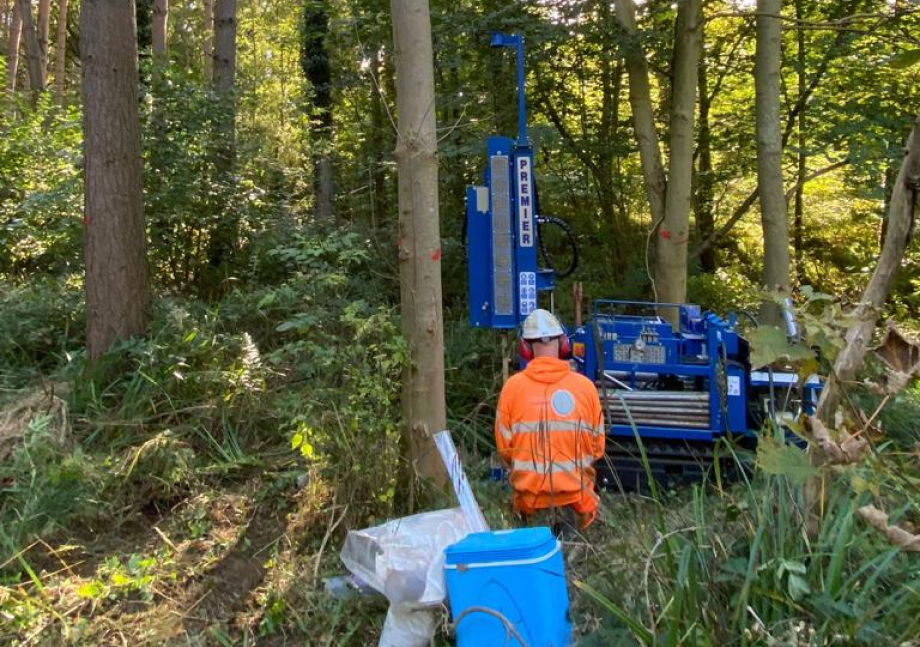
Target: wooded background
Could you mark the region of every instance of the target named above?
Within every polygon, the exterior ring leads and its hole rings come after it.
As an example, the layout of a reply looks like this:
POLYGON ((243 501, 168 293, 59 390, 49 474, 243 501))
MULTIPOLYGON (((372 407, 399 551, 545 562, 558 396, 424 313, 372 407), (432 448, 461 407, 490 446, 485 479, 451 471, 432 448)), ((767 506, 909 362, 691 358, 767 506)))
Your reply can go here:
MULTIPOLYGON (((723 313, 744 310, 777 322, 786 297, 800 310, 810 343, 822 352, 800 367, 829 374, 837 353, 849 343, 855 354, 841 353, 828 422, 842 398, 847 415, 866 410, 855 429, 882 422, 893 455, 874 454, 845 484, 829 485, 822 533, 815 544, 796 529, 815 500, 799 494, 802 479, 817 477, 805 454, 778 453, 793 474, 769 472, 766 481, 729 495, 698 490, 658 503, 606 502, 634 524, 627 529, 605 525, 598 552, 577 574, 594 592, 576 603, 580 635, 648 643, 658 629, 677 645, 681 636, 723 644, 747 632, 746 642, 784 634, 787 623, 806 622, 820 637, 845 636, 859 642, 915 638, 916 568, 882 540, 856 529, 856 505, 885 502, 897 520, 920 522, 914 465, 918 395, 913 388, 897 393, 879 387, 883 367, 862 363, 877 320, 892 319, 901 329, 916 330, 920 253, 912 244, 919 136, 897 182, 909 135, 920 113, 920 6, 907 0, 0 0, 0 47, 7 86, 0 102, 0 635, 106 640, 128 625, 99 622, 99 608, 125 619, 135 597, 154 618, 162 604, 183 616, 161 631, 148 622, 131 639, 239 640, 240 636, 302 635, 321 616, 326 644, 365 644, 380 620, 366 609, 322 597, 320 574, 336 571, 324 556, 347 525, 367 524, 405 512, 438 495, 425 492, 416 476, 438 476, 437 461, 426 453, 427 435, 448 425, 469 458, 472 473, 485 472, 502 361, 499 336, 466 326, 465 187, 482 182, 487 135, 517 132, 515 60, 488 39, 497 30, 525 36, 530 133, 541 213, 568 221, 580 246, 577 272, 559 282, 555 304, 566 323, 573 322, 572 283, 580 281, 586 297, 687 301, 723 313), (181 557, 198 540, 214 560, 228 547, 248 570, 241 574, 183 565, 181 557), (37 565, 60 568, 82 560, 100 568, 46 581, 37 565), (628 593, 649 560, 663 546, 668 558, 644 568, 645 601, 628 593), (687 568, 712 592, 700 601, 687 596, 687 568), (206 583, 215 593, 191 622, 190 609, 206 583), (852 540, 846 559, 828 564, 825 556, 852 540), (271 543, 276 566, 265 568, 257 551, 271 543), (880 566, 874 587, 864 587, 866 563, 880 566), (60 605, 37 593, 43 586, 62 591, 60 605), (737 542, 713 549, 723 527, 737 542), (229 582, 243 582, 245 602, 231 595, 229 582), (53 545, 82 545, 77 553, 57 553, 53 545), (633 566, 613 557, 623 544, 633 566)), ((488 515, 500 525, 505 494, 482 485, 488 515)), ((565 265, 569 251, 563 238, 545 232, 549 257, 565 265)))

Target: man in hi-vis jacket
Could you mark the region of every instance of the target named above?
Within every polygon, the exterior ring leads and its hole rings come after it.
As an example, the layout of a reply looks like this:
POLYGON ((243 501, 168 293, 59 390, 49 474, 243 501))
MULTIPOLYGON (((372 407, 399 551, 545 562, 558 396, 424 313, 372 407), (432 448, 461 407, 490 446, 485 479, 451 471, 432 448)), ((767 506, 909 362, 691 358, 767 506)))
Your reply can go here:
POLYGON ((528 362, 526 368, 509 379, 504 386, 499 397, 495 434, 499 454, 509 470, 509 481, 514 490, 513 508, 528 521, 548 510, 552 526, 574 513, 580 528, 585 528, 595 519, 599 499, 594 490, 595 471, 592 464, 604 454, 605 435, 602 410, 596 386, 585 376, 572 371, 568 362, 569 342, 559 321, 549 311, 538 309, 529 314, 522 325, 520 354, 528 362))

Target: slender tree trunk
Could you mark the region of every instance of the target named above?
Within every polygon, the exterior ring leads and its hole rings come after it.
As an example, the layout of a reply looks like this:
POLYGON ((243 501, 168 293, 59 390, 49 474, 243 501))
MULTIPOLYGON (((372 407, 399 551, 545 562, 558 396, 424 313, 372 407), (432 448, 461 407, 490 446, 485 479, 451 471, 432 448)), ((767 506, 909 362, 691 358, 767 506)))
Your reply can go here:
POLYGON ((212 82, 213 66, 213 58, 214 54, 213 47, 213 31, 214 27, 213 20, 213 4, 214 0, 204 0, 203 52, 204 58, 204 76, 205 82, 209 84, 212 82))
POLYGON ((22 21, 22 31, 25 41, 28 74, 29 74, 30 89, 37 93, 44 89, 44 78, 42 72, 40 48, 35 23, 32 14, 30 0, 17 0, 19 10, 22 21))
POLYGON ((214 56, 213 81, 215 90, 224 95, 232 93, 234 89, 236 69, 237 0, 214 0, 214 56))
POLYGON ((50 29, 50 14, 51 0, 38 0, 38 11, 37 36, 39 51, 41 73, 41 77, 44 81, 43 88, 47 80, 48 58, 48 52, 50 29))
MULTIPOLYGON (((699 154, 695 196, 695 213, 698 235, 701 240, 706 241, 713 235, 715 228, 713 205, 713 172, 711 148, 711 136, 709 114, 711 100, 709 94, 707 56, 702 52, 698 72, 699 128, 698 150, 699 154)), ((717 267, 716 249, 714 245, 709 245, 699 255, 701 267, 705 273, 713 273, 717 267)), ((705 42, 704 24, 701 24, 701 41, 705 42)))
MULTIPOLYGON (((214 49, 213 86, 221 101, 214 136, 214 160, 218 175, 227 183, 235 165, 235 127, 236 109, 235 94, 237 15, 237 0, 216 0, 214 5, 215 45, 214 49)), ((212 296, 218 292, 222 269, 230 259, 237 243, 238 221, 232 209, 218 199, 216 207, 218 215, 217 223, 208 248, 208 258, 211 269, 206 280, 205 291, 212 296)))
POLYGON ((20 9, 18 0, 15 0, 12 8, 7 51, 7 87, 10 93, 16 90, 18 71, 20 42, 21 38, 22 24, 20 9))
MULTIPOLYGON (((687 264, 692 188, 695 102, 700 46, 701 7, 700 0, 687 0, 679 4, 675 35, 672 103, 671 107, 669 168, 665 204, 665 217, 660 226, 657 238, 656 279, 660 300, 673 303, 683 303, 686 299, 687 264)), ((672 323, 677 324, 678 312, 669 312, 672 323)))
POLYGON ((645 189, 650 208, 653 224, 656 228, 665 219, 665 197, 667 181, 662 163, 652 104, 648 65, 639 41, 635 18, 635 6, 633 0, 615 0, 615 15, 628 40, 625 45, 624 52, 629 82, 629 99, 633 114, 633 122, 637 137, 645 189))
MULTIPOLYGON (((413 474, 433 480, 440 486, 445 482, 446 474, 431 436, 446 427, 446 420, 438 186, 438 177, 433 58, 428 0, 391 0, 394 35, 397 82, 398 138, 395 154, 398 170, 399 224, 398 250, 403 334, 409 346, 410 357, 403 379, 402 403, 406 444, 413 474)), ((415 488, 409 487, 410 506, 415 498, 415 488)))
POLYGON ((880 312, 889 296, 900 265, 913 232, 915 211, 920 183, 920 117, 917 117, 907 142, 905 156, 893 187, 884 244, 874 272, 854 313, 856 322, 846 333, 846 345, 835 361, 834 368, 821 395, 816 415, 827 425, 833 425, 835 413, 842 397, 842 387, 853 380, 861 366, 880 312))
POLYGON ((303 5, 302 30, 301 66, 305 77, 312 87, 312 108, 315 113, 311 121, 310 131, 312 136, 315 203, 316 220, 329 223, 334 220, 334 179, 331 144, 333 121, 331 87, 331 72, 326 41, 328 33, 328 16, 326 4, 323 0, 305 0, 303 5))
POLYGON ((152 27, 152 51, 154 59, 157 63, 162 64, 167 59, 167 27, 169 7, 169 0, 154 0, 152 27))
POLYGON ((149 303, 142 194, 142 169, 138 104, 138 64, 136 44, 134 3, 114 0, 83 0, 80 19, 81 51, 83 74, 85 181, 85 227, 87 346, 89 356, 94 359, 109 349, 115 340, 143 334, 146 326, 146 310, 149 303))
MULTIPOLYGON (((756 22, 755 83, 758 196, 760 201, 764 244, 764 268, 763 283, 769 291, 787 295, 791 294, 789 241, 786 203, 783 186, 782 165, 782 134, 780 118, 781 21, 778 17, 781 9, 781 0, 758 0, 756 22)), ((763 322, 779 325, 782 321, 782 312, 779 306, 769 299, 764 301, 761 312, 763 322)))
POLYGON ((66 51, 68 0, 60 0, 57 28, 57 35, 55 57, 55 86, 56 100, 59 105, 64 105, 65 77, 66 51))
MULTIPOLYGON (((797 149, 796 156, 797 168, 794 198, 794 254, 797 283, 801 286, 805 280, 803 244, 804 186, 807 173, 807 157, 805 147, 805 118, 806 110, 804 106, 799 112, 797 120, 797 149)), ((804 97, 806 90, 806 69, 805 32, 801 22, 805 19, 802 0, 795 0, 795 7, 796 16, 799 21, 796 31, 797 43, 797 81, 798 97, 804 97)))

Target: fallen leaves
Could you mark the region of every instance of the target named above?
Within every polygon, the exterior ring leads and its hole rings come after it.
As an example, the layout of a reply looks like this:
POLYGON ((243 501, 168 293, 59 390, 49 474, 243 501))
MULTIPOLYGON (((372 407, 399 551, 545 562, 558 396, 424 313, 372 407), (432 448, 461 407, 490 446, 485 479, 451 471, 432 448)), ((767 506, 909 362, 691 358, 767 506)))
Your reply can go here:
POLYGON ((807 416, 805 420, 805 427, 811 431, 813 445, 821 452, 825 463, 841 465, 851 464, 860 461, 868 450, 868 441, 858 433, 851 434, 844 431, 842 439, 838 441, 833 438, 825 425, 817 417, 807 416))
POLYGON ((904 551, 913 552, 920 552, 920 535, 912 533, 896 525, 889 525, 887 513, 871 505, 867 505, 858 509, 857 513, 867 523, 883 532, 890 543, 894 546, 904 551))

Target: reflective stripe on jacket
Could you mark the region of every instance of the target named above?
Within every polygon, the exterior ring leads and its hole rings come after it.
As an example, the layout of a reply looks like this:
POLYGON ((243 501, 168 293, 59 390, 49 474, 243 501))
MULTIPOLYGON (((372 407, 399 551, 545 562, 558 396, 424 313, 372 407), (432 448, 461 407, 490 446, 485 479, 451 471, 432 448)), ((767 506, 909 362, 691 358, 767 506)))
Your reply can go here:
POLYGON ((509 479, 514 491, 514 507, 528 515, 537 509, 559 506, 571 505, 591 523, 597 508, 597 497, 594 491, 594 475, 593 462, 603 456, 605 439, 603 416, 596 387, 589 379, 571 370, 567 361, 540 356, 529 362, 526 369, 510 378, 503 388, 499 399, 495 435, 499 454, 510 469, 509 479))

